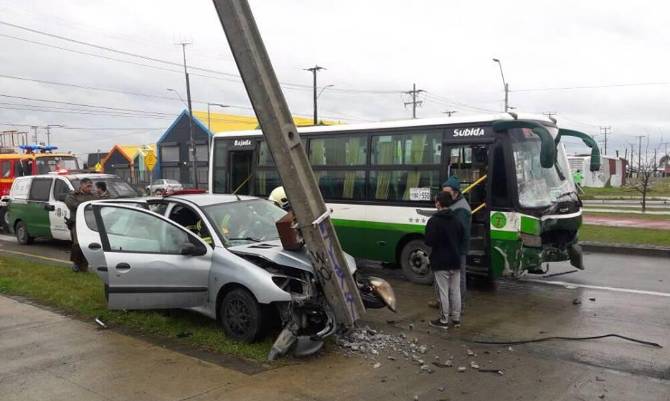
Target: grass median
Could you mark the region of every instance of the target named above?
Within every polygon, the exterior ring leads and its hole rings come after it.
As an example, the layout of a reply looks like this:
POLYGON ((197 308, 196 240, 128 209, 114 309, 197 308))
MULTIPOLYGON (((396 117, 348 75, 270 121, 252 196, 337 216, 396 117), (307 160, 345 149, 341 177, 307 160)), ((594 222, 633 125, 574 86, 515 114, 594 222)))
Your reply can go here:
POLYGON ((256 361, 266 360, 267 354, 271 346, 271 338, 260 343, 250 344, 236 342, 226 338, 217 322, 194 312, 179 310, 155 311, 113 311, 107 309, 101 280, 93 273, 73 273, 67 267, 33 261, 29 259, 0 255, 0 294, 23 296, 43 305, 50 306, 83 319, 92 319, 98 317, 112 327, 118 327, 158 339, 168 339, 200 349, 232 355, 256 361))
POLYGON ((670 230, 637 228, 621 227, 617 227, 594 225, 585 224, 580 228, 579 235, 579 239, 583 241, 590 241, 608 243, 665 246, 670 247, 670 230))

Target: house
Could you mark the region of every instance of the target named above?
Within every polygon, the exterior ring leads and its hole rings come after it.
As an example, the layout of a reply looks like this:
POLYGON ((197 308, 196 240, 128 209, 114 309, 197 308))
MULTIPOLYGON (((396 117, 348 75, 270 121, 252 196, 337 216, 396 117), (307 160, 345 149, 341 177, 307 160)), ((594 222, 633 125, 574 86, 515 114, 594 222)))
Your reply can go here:
POLYGON ((623 158, 615 156, 609 156, 605 155, 601 156, 601 165, 599 171, 592 172, 589 168, 591 159, 591 155, 569 155, 568 160, 571 171, 571 173, 579 169, 583 174, 584 178, 582 186, 587 187, 603 187, 607 186, 618 187, 622 186, 626 184, 626 176, 628 161, 623 158))
MULTIPOLYGON (((194 187, 193 163, 190 142, 189 111, 184 110, 158 140, 156 144, 158 162, 154 174, 155 178, 174 179, 179 181, 186 187, 194 187)), ((198 188, 208 188, 209 148, 210 139, 215 132, 240 131, 257 129, 259 125, 255 116, 239 115, 219 113, 209 113, 205 111, 193 111, 193 136, 196 152, 196 165, 198 188)), ((305 126, 312 125, 312 118, 293 117, 297 126, 305 126)), ((335 124, 330 121, 324 121, 323 124, 335 124)))

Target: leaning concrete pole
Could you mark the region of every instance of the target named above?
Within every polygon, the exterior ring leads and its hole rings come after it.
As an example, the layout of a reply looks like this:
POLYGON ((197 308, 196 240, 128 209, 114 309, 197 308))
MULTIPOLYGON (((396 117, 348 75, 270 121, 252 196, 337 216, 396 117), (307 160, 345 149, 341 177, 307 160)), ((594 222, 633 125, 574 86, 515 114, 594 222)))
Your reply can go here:
POLYGON ((347 267, 346 261, 310 164, 275 74, 247 0, 213 0, 217 12, 264 136, 275 161, 287 195, 301 230, 318 279, 339 325, 350 328, 365 310, 352 275, 347 267))

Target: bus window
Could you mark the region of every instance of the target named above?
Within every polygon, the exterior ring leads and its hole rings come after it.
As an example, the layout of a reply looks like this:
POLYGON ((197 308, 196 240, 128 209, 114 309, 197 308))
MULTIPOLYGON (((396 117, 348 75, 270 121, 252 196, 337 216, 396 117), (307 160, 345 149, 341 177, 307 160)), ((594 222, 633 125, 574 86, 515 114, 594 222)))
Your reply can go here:
POLYGON ((492 171, 490 175, 491 183, 490 181, 492 196, 492 207, 512 207, 512 203, 509 194, 505 161, 503 144, 498 144, 494 149, 492 171))
MULTIPOLYGON (((481 177, 487 174, 487 168, 488 160, 487 153, 488 147, 481 145, 466 145, 462 146, 451 146, 449 153, 449 164, 448 175, 458 177, 461 182, 462 189, 464 189, 481 177)), ((486 195, 485 184, 481 183, 466 195, 471 207, 475 207, 485 201, 486 195)))
POLYGON ((255 180, 255 189, 254 196, 264 197, 268 196, 275 188, 282 185, 281 180, 276 170, 257 170, 255 180))
POLYGON ((7 178, 11 177, 11 160, 2 160, 0 163, 0 176, 3 178, 7 178))
POLYGON ((441 161, 441 146, 442 136, 441 132, 435 132, 433 133, 425 133, 392 135, 374 136, 372 142, 372 165, 398 165, 439 164, 441 161))
POLYGON ((361 136, 351 136, 347 137, 317 138, 309 140, 309 158, 312 166, 356 166, 365 165, 367 161, 367 137, 361 136))
POLYGON ((323 198, 336 200, 343 199, 348 199, 361 200, 365 199, 365 171, 359 171, 325 170, 327 171, 315 171, 315 172, 323 198))
POLYGON ((259 150, 259 158, 258 165, 261 166, 274 166, 275 164, 267 143, 265 141, 261 141, 260 143, 259 150))
POLYGON ((410 201, 410 194, 411 188, 429 188, 434 189, 439 188, 439 171, 437 170, 412 170, 406 171, 392 170, 371 171, 369 181, 369 192, 371 200, 410 201))

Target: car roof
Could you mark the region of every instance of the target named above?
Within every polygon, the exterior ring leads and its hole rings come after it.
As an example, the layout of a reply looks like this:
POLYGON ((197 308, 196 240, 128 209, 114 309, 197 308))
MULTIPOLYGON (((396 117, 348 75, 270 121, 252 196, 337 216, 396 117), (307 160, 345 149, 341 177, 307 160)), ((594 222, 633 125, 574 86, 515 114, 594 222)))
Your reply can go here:
POLYGON ((61 177, 66 178, 70 180, 79 180, 84 178, 88 178, 93 180, 97 179, 118 178, 118 176, 113 174, 91 173, 60 174, 50 173, 48 174, 43 174, 28 176, 20 177, 23 178, 50 178, 61 177))
POLYGON ((262 199, 257 197, 249 196, 226 194, 216 194, 204 193, 202 194, 193 194, 173 195, 169 195, 163 198, 167 200, 173 199, 190 202, 198 206, 203 207, 209 206, 215 204, 228 203, 247 200, 262 199))

